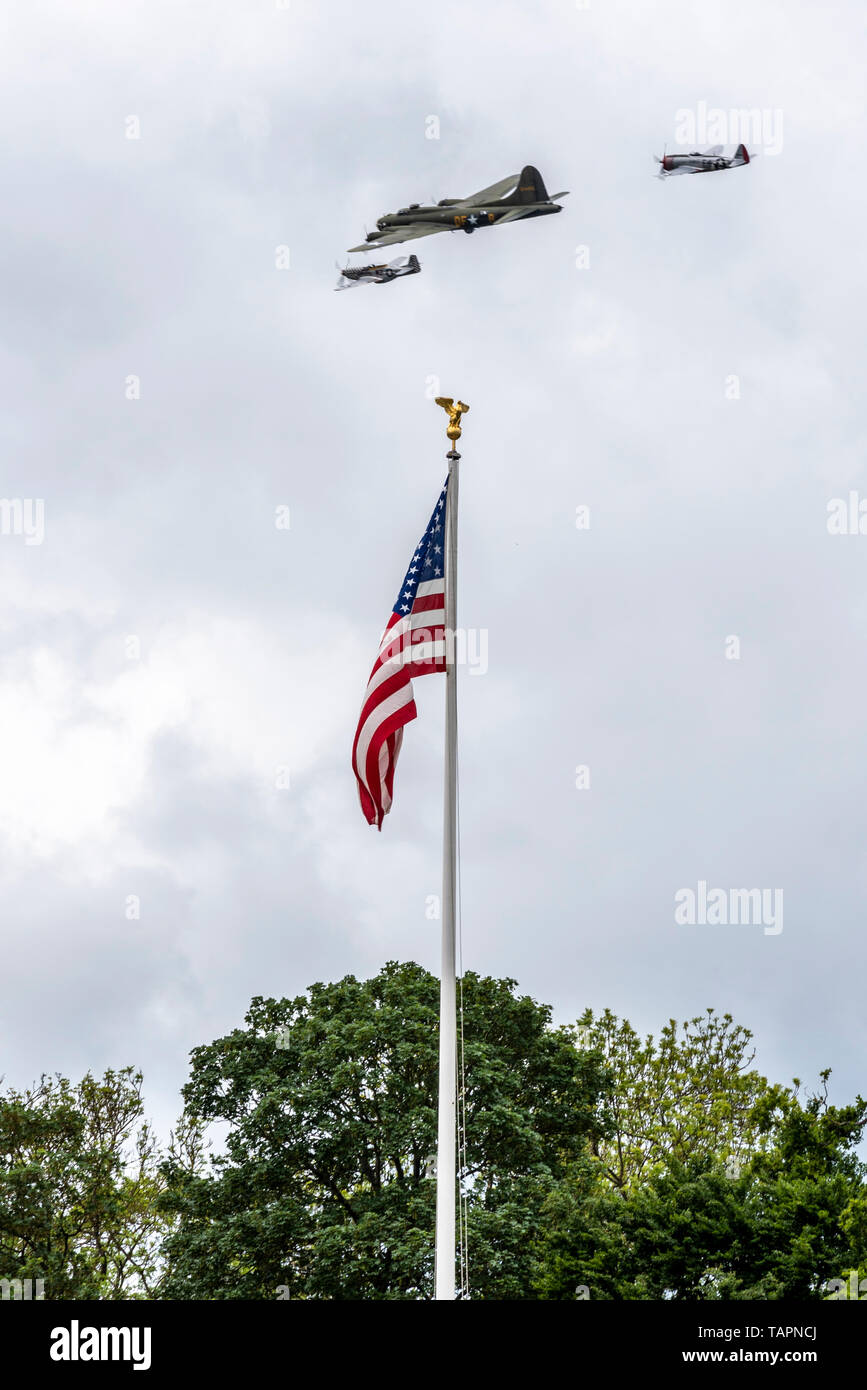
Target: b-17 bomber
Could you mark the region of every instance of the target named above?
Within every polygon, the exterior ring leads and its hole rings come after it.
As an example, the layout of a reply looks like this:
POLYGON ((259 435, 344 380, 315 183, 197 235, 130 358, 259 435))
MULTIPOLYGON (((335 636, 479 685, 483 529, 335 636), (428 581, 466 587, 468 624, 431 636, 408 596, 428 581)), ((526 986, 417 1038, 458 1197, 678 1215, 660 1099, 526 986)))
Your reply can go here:
POLYGON ((549 196, 539 171, 532 166, 525 166, 520 175, 511 176, 466 198, 461 199, 447 198, 434 205, 411 204, 395 213, 385 214, 377 220, 377 230, 367 235, 366 242, 349 250, 356 252, 448 231, 460 230, 469 234, 481 228, 558 213, 563 210, 556 200, 568 195, 565 191, 549 196))

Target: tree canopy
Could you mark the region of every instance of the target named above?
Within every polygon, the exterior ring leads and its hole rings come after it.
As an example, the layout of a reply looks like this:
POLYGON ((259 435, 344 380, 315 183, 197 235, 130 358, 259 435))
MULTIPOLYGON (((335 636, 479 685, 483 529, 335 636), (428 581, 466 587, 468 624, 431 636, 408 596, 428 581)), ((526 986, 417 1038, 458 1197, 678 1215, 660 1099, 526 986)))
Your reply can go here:
MULTIPOLYGON (((141 1074, 129 1068, 73 1084, 57 1075, 24 1092, 0 1092, 0 1279, 43 1279, 46 1298, 230 1300, 341 1299, 418 1300, 432 1298, 439 993, 438 980, 415 963, 389 963, 372 979, 319 983, 295 999, 253 999, 243 1026, 193 1051, 182 1119, 164 1151, 144 1117, 141 1074), (210 1130, 215 1150, 207 1158, 202 1136, 210 1130)), ((771 1083, 754 1068, 750 1030, 711 1010, 645 1038, 611 1012, 585 1013, 574 1026, 554 1026, 550 1008, 520 993, 515 982, 467 974, 463 980, 463 1142, 460 1193, 469 1266, 468 1296, 477 1299, 742 1300, 845 1298, 867 1271, 867 1171, 857 1152, 867 1118, 865 1101, 831 1105, 826 1070, 814 1091, 771 1083)))
MULTIPOLYGON (((195 1176, 167 1164, 164 1206, 181 1220, 168 1242, 173 1264, 169 1297, 274 1298, 278 1287, 294 1298, 423 1298, 432 1295, 439 983, 418 965, 389 963, 374 979, 317 985, 295 1000, 254 1000, 242 1029, 193 1053, 192 1078, 184 1090, 188 1114, 199 1122, 227 1121, 225 1148, 208 1176, 195 1176)), ((596 1056, 577 1054, 568 1029, 552 1028, 549 1008, 514 993, 514 982, 466 975, 463 981, 466 1131, 465 1191, 468 1241, 476 1288, 488 1298, 521 1297, 530 1288, 530 1240, 537 1228, 545 1195, 598 1128, 603 1072, 596 1056)))
MULTIPOLYGON (((42 1279, 45 1299, 133 1299, 155 1297, 166 1268, 160 1246, 168 1224, 156 1201, 165 1183, 158 1166, 162 1157, 153 1129, 143 1115, 142 1074, 128 1067, 96 1079, 89 1073, 75 1087, 63 1076, 44 1077, 32 1088, 0 1095, 0 1276, 10 1281, 42 1279)), ((196 1128, 183 1121, 170 1139, 169 1150, 180 1170, 201 1164, 202 1140, 196 1128)))
POLYGON ((624 1299, 808 1299, 828 1297, 830 1281, 863 1264, 867 1253, 864 1166, 854 1152, 867 1118, 867 1105, 861 1100, 845 1108, 828 1105, 825 1085, 829 1073, 822 1073, 822 1090, 801 1103, 793 1091, 783 1099, 769 1087, 762 1140, 766 1140, 734 1167, 701 1143, 691 1153, 662 1160, 628 1194, 609 1180, 604 1166, 584 1159, 550 1193, 533 1282, 540 1298, 572 1299, 583 1284, 594 1297, 624 1299))

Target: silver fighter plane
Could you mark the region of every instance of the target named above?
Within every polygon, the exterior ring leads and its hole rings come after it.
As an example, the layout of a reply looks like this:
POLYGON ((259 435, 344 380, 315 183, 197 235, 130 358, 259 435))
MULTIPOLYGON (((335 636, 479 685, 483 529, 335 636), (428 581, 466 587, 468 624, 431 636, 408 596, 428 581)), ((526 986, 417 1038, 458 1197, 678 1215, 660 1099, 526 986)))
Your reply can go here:
POLYGON ((378 264, 366 264, 354 267, 348 266, 342 269, 336 290, 343 290, 370 283, 383 284, 405 276, 420 273, 421 267, 416 255, 412 254, 408 257, 400 257, 388 263, 378 264))

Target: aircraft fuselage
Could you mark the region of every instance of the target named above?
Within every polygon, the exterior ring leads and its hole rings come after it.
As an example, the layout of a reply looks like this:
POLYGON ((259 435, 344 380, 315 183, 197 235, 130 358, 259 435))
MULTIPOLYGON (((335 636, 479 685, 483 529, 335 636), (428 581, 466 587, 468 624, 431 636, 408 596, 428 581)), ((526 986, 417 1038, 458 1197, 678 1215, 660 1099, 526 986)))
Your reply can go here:
POLYGON ((545 216, 562 211, 558 200, 566 196, 566 192, 549 195, 542 176, 534 166, 525 165, 520 174, 508 176, 468 197, 441 199, 438 203, 425 205, 414 203, 377 218, 376 231, 367 234, 364 245, 348 249, 366 251, 379 243, 392 244, 437 233, 460 230, 470 234, 478 229, 503 223, 545 216))
POLYGON ((695 153, 683 155, 665 155, 661 161, 662 169, 669 173, 680 168, 687 168, 702 171, 712 171, 726 169, 732 167, 733 160, 720 156, 705 156, 695 153))
POLYGON ((478 207, 458 208, 453 200, 434 206, 414 206, 399 210, 396 214, 385 214, 377 220, 377 232, 368 234, 366 239, 370 242, 376 241, 379 235, 392 229, 424 223, 470 233, 484 226, 494 225, 507 214, 511 214, 510 220, 519 220, 561 212, 563 207, 553 202, 520 205, 520 216, 516 217, 516 203, 503 201, 492 202, 483 208, 478 207))

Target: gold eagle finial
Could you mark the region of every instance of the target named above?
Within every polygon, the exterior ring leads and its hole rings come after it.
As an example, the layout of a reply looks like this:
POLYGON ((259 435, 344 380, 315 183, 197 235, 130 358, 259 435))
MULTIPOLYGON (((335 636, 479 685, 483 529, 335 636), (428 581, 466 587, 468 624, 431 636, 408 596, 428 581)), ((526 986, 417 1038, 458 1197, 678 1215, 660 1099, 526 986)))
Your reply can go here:
POLYGON ((461 437, 461 415, 469 410, 470 406, 460 401, 455 402, 453 398, 436 397, 435 403, 448 411, 449 419, 447 430, 447 436, 453 443, 461 437))

